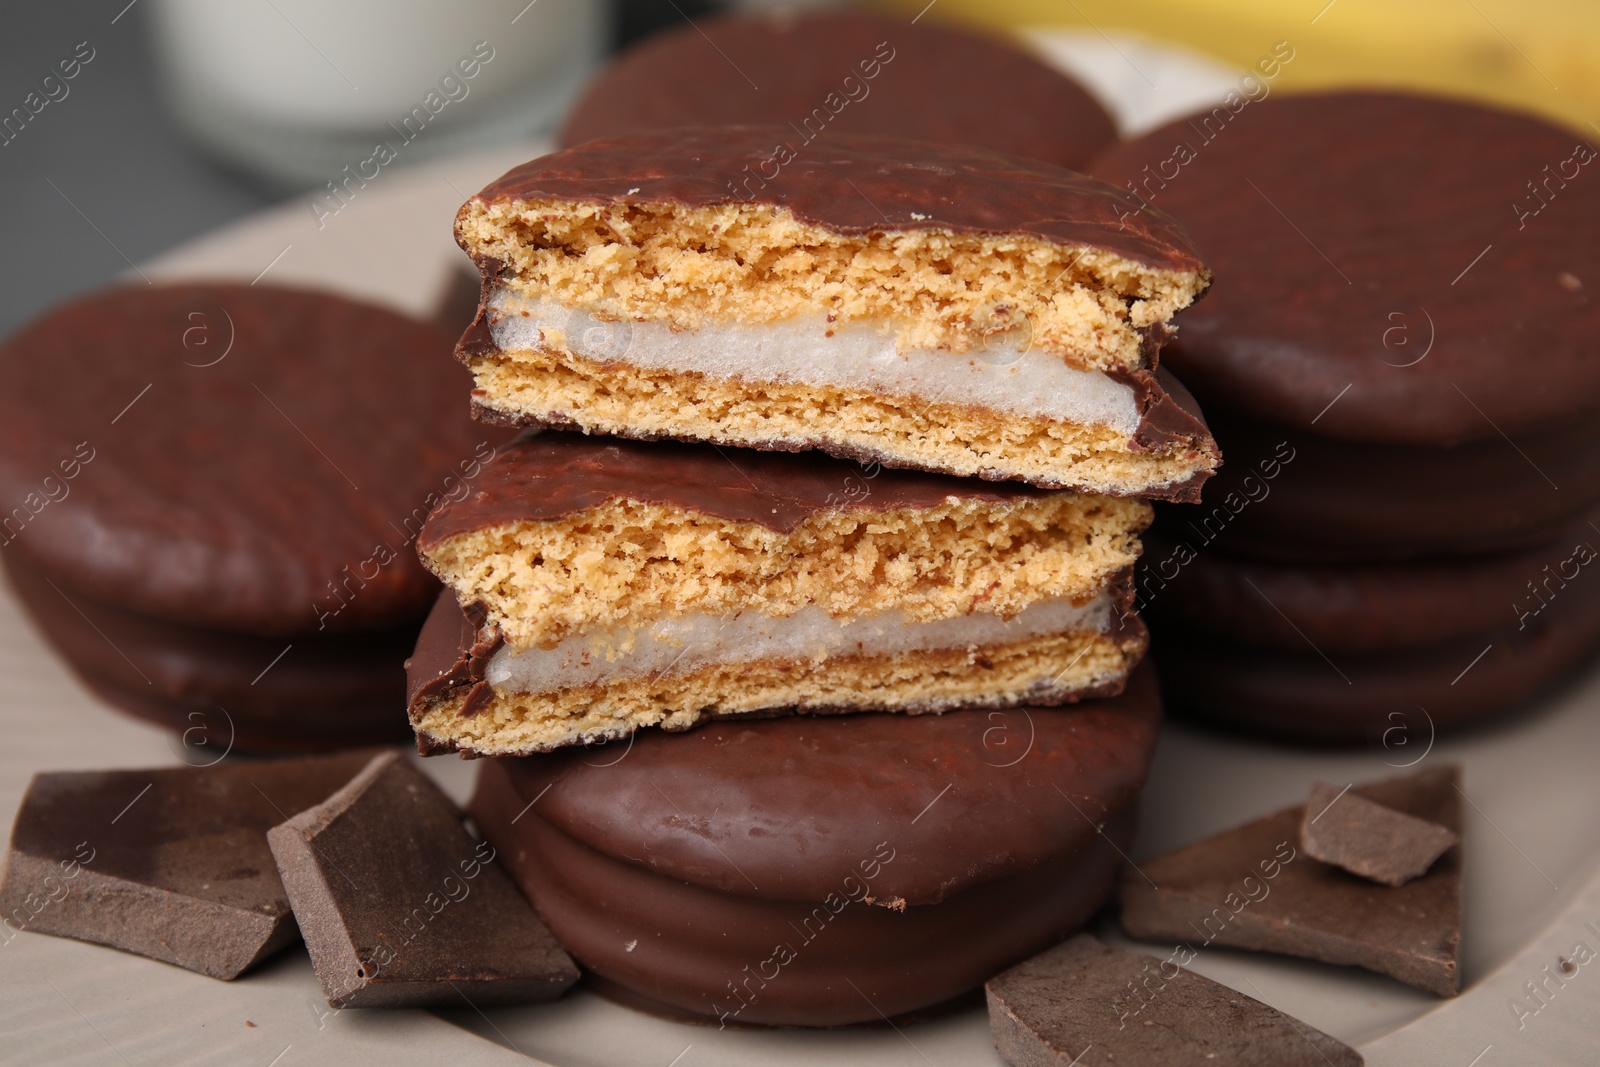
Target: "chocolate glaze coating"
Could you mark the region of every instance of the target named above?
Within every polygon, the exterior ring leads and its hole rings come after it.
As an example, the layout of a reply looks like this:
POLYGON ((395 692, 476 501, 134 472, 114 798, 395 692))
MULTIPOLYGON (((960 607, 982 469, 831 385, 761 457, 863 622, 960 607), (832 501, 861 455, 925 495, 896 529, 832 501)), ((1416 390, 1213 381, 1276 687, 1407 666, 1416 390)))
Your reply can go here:
POLYGON ((561 200, 595 204, 636 203, 696 208, 742 202, 777 205, 808 223, 845 235, 926 230, 964 233, 1025 235, 1060 244, 1098 248, 1159 270, 1207 272, 1184 229, 1159 210, 1138 211, 1138 201, 1114 187, 1057 166, 1009 158, 980 149, 879 137, 832 135, 810 144, 786 126, 719 126, 652 131, 565 148, 516 167, 474 196, 475 201, 561 200))
MULTIPOLYGON (((1031 870, 979 884, 936 904, 906 906, 901 910, 863 902, 860 894, 878 888, 860 872, 829 889, 828 903, 766 900, 713 890, 659 874, 588 847, 542 820, 536 808, 510 824, 528 802, 511 774, 515 761, 497 760, 486 763, 470 810, 475 820, 508 861, 519 884, 564 946, 591 972, 668 1008, 729 1022, 811 1027, 872 1023, 947 1002, 1082 925, 1107 898, 1121 861, 1110 843, 1125 851, 1133 834, 1134 810, 1130 807, 1106 817, 1103 836, 1075 836, 1073 844, 1031 870)), ((885 830, 886 853, 874 847, 853 862, 891 856, 879 869, 885 875, 900 861, 894 830, 885 830)), ((936 720, 898 720, 914 727, 936 720)), ((925 819, 942 816, 935 806, 925 819)))
POLYGON ((631 440, 555 432, 537 434, 505 448, 460 500, 443 502, 429 517, 418 545, 426 553, 450 537, 508 523, 553 521, 620 498, 662 504, 737 522, 752 523, 788 533, 809 517, 830 510, 880 511, 937 507, 951 497, 1000 503, 1049 495, 1046 491, 1012 483, 998 484, 910 471, 881 471, 872 479, 870 492, 856 500, 851 488, 861 483, 861 466, 818 453, 782 453, 677 443, 642 444, 631 440))
POLYGON ((1523 629, 1516 626, 1430 646, 1369 653, 1328 652, 1332 664, 1312 649, 1285 651, 1247 647, 1184 629, 1164 629, 1156 646, 1165 696, 1174 713, 1259 737, 1332 745, 1379 744, 1400 736, 1419 746, 1435 731, 1446 732, 1517 710, 1581 664, 1592 662, 1600 643, 1600 597, 1574 595, 1556 599, 1523 629))
POLYGON ((430 506, 460 480, 462 467, 499 438, 468 419, 469 377, 447 357, 451 340, 433 326, 336 296, 258 285, 186 284, 112 289, 78 299, 35 320, 0 348, 0 519, 7 522, 0 539, 49 577, 136 612, 181 623, 266 636, 384 628, 423 615, 438 589, 407 543, 430 506))
POLYGON ((803 137, 874 134, 967 145, 1078 169, 1117 138, 1114 123, 1103 107, 1084 89, 1013 42, 978 30, 867 13, 826 11, 710 18, 653 36, 612 61, 589 86, 570 113, 558 138, 563 146, 655 129, 704 124, 796 124, 803 137))
POLYGON ((529 799, 546 789, 537 812, 550 824, 592 848, 704 888, 767 900, 821 900, 885 837, 892 837, 898 858, 872 882, 875 896, 933 905, 972 886, 1022 872, 1095 836, 1095 823, 1131 804, 1147 773, 1161 710, 1154 675, 1147 666, 1134 672, 1122 697, 1066 707, 956 712, 933 716, 857 715, 715 722, 686 734, 642 733, 627 741, 504 762, 504 772, 529 799), (938 807, 917 818, 937 795, 938 807))
POLYGON ((1365 560, 1500 551, 1536 546, 1562 535, 1569 524, 1600 500, 1600 420, 1588 419, 1511 441, 1499 437, 1443 448, 1339 441, 1249 418, 1213 403, 1206 412, 1229 461, 1205 489, 1202 508, 1158 509, 1157 528, 1198 547, 1209 541, 1236 554, 1295 561, 1365 560))
POLYGON ((415 622, 380 631, 296 635, 291 640, 193 627, 145 616, 102 603, 70 587, 52 585, 16 557, 7 557, 5 569, 13 588, 36 623, 82 681, 100 697, 122 711, 181 733, 184 746, 192 752, 296 752, 406 741, 403 661, 418 631, 415 622))
MULTIPOLYGON (((452 590, 445 588, 424 622, 412 655, 406 660, 407 706, 413 714, 420 716, 430 701, 462 686, 472 687, 463 710, 474 712, 493 695, 484 678, 490 659, 505 642, 499 632, 483 633, 485 613, 480 604, 463 609, 452 590)), ((419 752, 424 755, 451 750, 433 739, 418 735, 419 752)))
MULTIPOLYGON (((1200 407, 1193 395, 1168 369, 1157 365, 1159 344, 1149 346, 1147 359, 1153 370, 1113 371, 1108 375, 1133 389, 1141 418, 1131 444, 1134 451, 1145 452, 1155 451, 1186 441, 1194 448, 1216 453, 1217 448, 1200 407)), ((1209 470, 1194 475, 1183 485, 1152 496, 1179 502, 1198 503, 1201 486, 1216 472, 1209 470)))
POLYGON ((1600 186, 1590 137, 1529 116, 1462 102, 1383 92, 1341 92, 1280 96, 1250 103, 1221 124, 1211 113, 1181 120, 1106 152, 1090 170, 1120 188, 1133 181, 1149 203, 1184 221, 1214 268, 1220 282, 1184 319, 1183 341, 1167 352, 1171 364, 1205 404, 1217 399, 1268 419, 1341 439, 1439 446, 1537 432, 1600 409, 1600 362, 1593 354, 1600 323, 1600 186), (1337 166, 1308 165, 1309 160, 1338 160, 1337 166))
MULTIPOLYGON (((1241 644, 1304 651, 1308 641, 1327 651, 1367 652, 1440 643, 1495 631, 1538 614, 1557 598, 1600 596, 1600 544, 1600 512, 1590 512, 1558 541, 1518 552, 1453 559, 1315 566, 1259 562, 1209 550, 1198 553, 1168 584, 1148 586, 1145 614, 1158 633, 1165 625, 1210 633, 1241 644)), ((1146 539, 1147 559, 1175 558, 1175 548, 1158 535, 1146 539)))

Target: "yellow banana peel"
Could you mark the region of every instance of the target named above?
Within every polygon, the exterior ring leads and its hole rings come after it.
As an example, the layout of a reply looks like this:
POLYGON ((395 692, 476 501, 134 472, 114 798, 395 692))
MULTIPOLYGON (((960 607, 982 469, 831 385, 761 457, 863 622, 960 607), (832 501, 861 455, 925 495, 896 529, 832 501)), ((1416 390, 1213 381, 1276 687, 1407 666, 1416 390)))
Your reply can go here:
POLYGON ((1463 96, 1543 114, 1600 141, 1600 0, 1327 0, 934 0, 879 0, 877 6, 930 18, 971 20, 1009 29, 1037 26, 1135 32, 1148 37, 1185 45, 1241 69, 1250 67, 1278 41, 1289 41, 1297 54, 1276 88, 1307 90, 1337 87, 1387 87, 1463 96))

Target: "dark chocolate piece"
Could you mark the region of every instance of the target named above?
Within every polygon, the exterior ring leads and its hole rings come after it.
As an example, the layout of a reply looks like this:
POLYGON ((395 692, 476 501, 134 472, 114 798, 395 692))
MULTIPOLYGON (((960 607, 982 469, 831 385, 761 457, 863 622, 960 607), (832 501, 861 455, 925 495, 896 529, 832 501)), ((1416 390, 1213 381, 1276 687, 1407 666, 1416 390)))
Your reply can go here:
POLYGON ((1183 319, 1182 338, 1164 356, 1203 403, 1219 400, 1262 419, 1339 439, 1442 447, 1542 432, 1600 411, 1600 361, 1592 356, 1600 325, 1600 188, 1592 132, 1570 131, 1530 115, 1437 97, 1374 91, 1280 95, 1187 117, 1110 150, 1090 168, 1144 208, 1181 218, 1216 271, 1217 283, 1183 319), (1338 166, 1307 166, 1309 158, 1339 160, 1338 166))
POLYGON ((371 752, 259 762, 234 759, 211 766, 99 772, 55 772, 35 775, 16 817, 0 900, 1 920, 12 930, 28 930, 110 945, 225 980, 232 978, 296 940, 296 924, 266 840, 266 831, 291 813, 324 800, 369 761, 371 752))
POLYGON ((1224 1064, 1246 1067, 1360 1067, 1364 1060, 1353 1048, 1265 1004, 1168 961, 1123 951, 1082 934, 986 982, 988 1008, 996 1049, 1008 1063, 1021 1067, 1073 1067, 1105 1064, 1203 1067, 1224 1064))
POLYGON ((108 604, 176 623, 268 637, 382 629, 422 619, 438 589, 410 545, 430 507, 471 481, 502 437, 469 419, 470 376, 449 357, 452 339, 429 324, 334 295, 271 287, 264 284, 131 285, 82 297, 35 320, 0 347, 0 531, 3 548, 55 582, 91 593, 108 604))
POLYGON ((477 201, 559 200, 598 204, 625 202, 696 208, 742 202, 777 205, 803 221, 842 234, 931 230, 961 233, 1025 235, 1056 243, 1096 248, 1160 270, 1207 272, 1183 227, 1158 210, 1144 209, 1126 191, 1062 168, 1009 158, 979 149, 886 138, 832 135, 809 144, 789 126, 680 127, 594 142, 552 153, 516 167, 474 196, 477 201))
MULTIPOLYGON (((1306 856, 1297 846, 1305 806, 1296 806, 1184 847, 1124 871, 1119 892, 1122 926, 1131 937, 1150 940, 1175 939, 1195 951, 1210 945, 1276 952, 1334 963, 1361 966, 1444 997, 1459 991, 1462 855, 1460 844, 1449 849, 1427 874, 1399 887, 1378 886, 1306 856)), ((1356 795, 1461 833, 1459 767, 1446 766, 1351 789, 1356 795)))
POLYGON ((877 134, 976 147, 1078 169, 1117 138, 1115 125, 1105 110, 1084 88, 1013 42, 975 29, 856 11, 812 11, 703 19, 650 37, 607 64, 571 111, 559 137, 562 146, 682 125, 793 124, 800 140, 825 143, 837 134, 877 134))
POLYGON ((665 442, 651 444, 548 431, 503 448, 462 498, 443 503, 430 517, 418 545, 426 552, 452 536, 508 523, 556 520, 614 500, 627 499, 670 505, 734 521, 758 524, 787 533, 812 515, 831 510, 879 510, 938 507, 951 497, 997 502, 1046 496, 1050 492, 1014 483, 991 483, 912 471, 884 471, 875 478, 871 495, 855 500, 843 493, 848 479, 859 478, 860 466, 815 452, 782 453, 665 442))
POLYGON ((1300 843, 1310 857, 1389 886, 1400 886, 1425 873, 1442 854, 1461 840, 1457 833, 1445 827, 1378 804, 1346 789, 1319 782, 1312 786, 1300 828, 1300 843))
POLYGON ((536 1002, 556 997, 577 979, 578 971, 498 864, 494 848, 469 836, 457 809, 435 784, 397 752, 375 757, 338 792, 273 828, 267 836, 325 996, 334 1007, 389 1007, 536 1002))

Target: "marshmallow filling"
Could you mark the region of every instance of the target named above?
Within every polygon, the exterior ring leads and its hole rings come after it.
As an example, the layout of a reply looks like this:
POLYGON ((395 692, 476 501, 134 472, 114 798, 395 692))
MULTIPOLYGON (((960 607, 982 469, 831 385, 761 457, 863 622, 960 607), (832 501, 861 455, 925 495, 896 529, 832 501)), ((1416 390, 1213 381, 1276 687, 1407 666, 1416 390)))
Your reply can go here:
POLYGON ((1112 624, 1112 599, 1104 593, 1080 605, 1062 597, 1036 601, 1009 620, 981 612, 928 622, 910 622, 897 610, 849 621, 836 620, 812 605, 778 619, 752 611, 721 617, 697 613, 662 619, 636 629, 599 631, 571 636, 548 649, 503 647, 490 658, 485 678, 496 692, 534 694, 649 676, 683 673, 701 667, 746 662, 821 662, 839 656, 883 657, 929 650, 997 646, 1062 632, 1107 632, 1112 624))
POLYGON ((992 338, 984 349, 960 354, 942 350, 897 348, 893 328, 860 321, 831 326, 822 315, 805 315, 765 324, 724 323, 683 331, 655 321, 609 321, 553 301, 532 299, 501 287, 490 296, 490 324, 495 345, 505 351, 559 348, 588 359, 759 385, 776 382, 871 391, 916 402, 968 405, 1022 417, 1078 424, 1100 424, 1131 438, 1141 422, 1134 390, 1103 372, 1070 367, 1059 357, 1029 345, 1026 328, 992 338))

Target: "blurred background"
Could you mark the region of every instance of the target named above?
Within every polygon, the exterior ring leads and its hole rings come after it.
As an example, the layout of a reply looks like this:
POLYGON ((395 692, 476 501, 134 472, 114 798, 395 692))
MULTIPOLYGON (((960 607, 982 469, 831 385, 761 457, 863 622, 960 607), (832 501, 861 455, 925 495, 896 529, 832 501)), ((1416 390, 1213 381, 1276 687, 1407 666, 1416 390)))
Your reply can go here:
MULTIPOLYGON (((70 293, 102 285, 159 252, 263 206, 315 192, 348 163, 371 157, 375 130, 389 128, 397 150, 369 165, 400 168, 449 153, 527 140, 551 129, 585 80, 608 55, 653 33, 733 7, 824 6, 703 0, 93 0, 74 4, 7 5, 0 47, 0 337, 70 293)), ((1402 86, 1470 96, 1545 114, 1594 142, 1600 135, 1600 5, 1592 0, 1027 0, 881 0, 867 5, 918 18, 974 21, 1029 36, 1040 48, 1071 37, 1086 39, 1133 79, 1142 42, 1184 47, 1223 74, 1246 69, 1279 40, 1291 41, 1297 54, 1278 87, 1287 90, 1356 84, 1402 86)))

